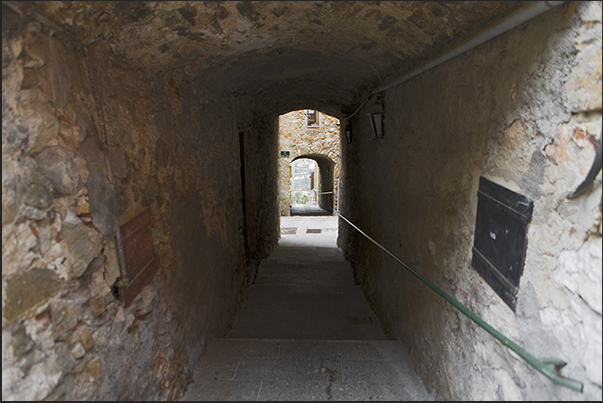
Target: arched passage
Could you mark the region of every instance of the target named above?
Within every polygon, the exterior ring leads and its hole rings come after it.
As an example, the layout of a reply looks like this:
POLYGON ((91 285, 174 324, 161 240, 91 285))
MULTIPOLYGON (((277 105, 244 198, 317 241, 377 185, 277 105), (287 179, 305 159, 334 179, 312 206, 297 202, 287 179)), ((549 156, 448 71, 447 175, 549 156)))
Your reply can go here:
POLYGON ((318 187, 317 199, 319 206, 330 214, 333 214, 333 204, 336 200, 336 192, 335 187, 339 178, 340 126, 340 120, 335 117, 314 109, 301 109, 282 114, 278 117, 279 123, 279 199, 281 217, 290 215, 290 164, 301 158, 309 158, 315 161, 318 165, 320 176, 316 178, 318 187))
POLYGON ((329 214, 333 214, 335 196, 336 192, 334 178, 334 174, 336 167, 336 163, 327 156, 318 154, 304 154, 293 159, 292 164, 296 161, 302 159, 309 159, 314 161, 318 164, 317 192, 316 196, 319 208, 325 211, 329 214))
MULTIPOLYGON (((3 275, 3 398, 7 400, 156 400, 180 397, 211 339, 224 334, 246 297, 260 265, 278 243, 278 114, 311 106, 353 124, 341 148, 342 188, 339 210, 394 253, 501 328, 505 328, 541 356, 557 355, 568 362, 566 375, 585 381, 585 398, 601 401, 601 354, 592 354, 601 348, 601 246, 600 179, 578 200, 566 197, 589 168, 600 133, 601 89, 601 2, 549 2, 307 2, 80 2, 6 2, 2 4, 3 87, 2 176, 3 275), (481 176, 535 201, 534 217, 530 227, 516 312, 508 308, 468 262, 472 245, 481 176), (512 21, 525 23, 427 71, 423 67, 495 24, 512 21), (145 262, 129 261, 122 251, 137 245, 144 249, 145 262), (530 21, 515 16, 538 5, 551 10, 530 21), (382 85, 414 71, 424 72, 381 92, 382 85), (130 229, 142 218, 143 238, 132 241, 130 229), (370 128, 374 116, 383 125, 379 133, 370 128), (134 296, 121 301, 115 288, 134 296)), ((403 274, 386 256, 351 228, 341 226, 340 243, 374 309, 390 336, 401 342, 429 390, 444 400, 544 399, 569 401, 577 396, 532 372, 486 335, 403 274)), ((366 318, 351 316, 348 321, 360 327, 366 318)))

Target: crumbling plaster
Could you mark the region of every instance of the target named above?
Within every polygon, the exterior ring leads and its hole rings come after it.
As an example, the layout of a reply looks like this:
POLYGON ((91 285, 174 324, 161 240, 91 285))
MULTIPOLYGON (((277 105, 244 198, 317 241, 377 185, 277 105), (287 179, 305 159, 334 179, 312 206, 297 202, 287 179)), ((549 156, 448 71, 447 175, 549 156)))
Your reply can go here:
POLYGON ((601 133, 601 2, 584 2, 557 9, 384 93, 385 136, 375 140, 362 112, 353 118, 353 142, 343 146, 342 212, 376 240, 537 357, 560 357, 568 362, 562 373, 585 383, 584 395, 554 384, 525 363, 407 273, 390 258, 345 224, 340 242, 355 270, 355 275, 391 337, 399 338, 410 348, 417 369, 429 390, 446 399, 601 400, 601 175, 587 194, 571 201, 567 196, 586 175, 594 158, 597 140, 601 133), (534 217, 529 227, 527 255, 519 292, 517 313, 511 312, 470 265, 477 204, 477 185, 481 175, 535 200, 534 217))

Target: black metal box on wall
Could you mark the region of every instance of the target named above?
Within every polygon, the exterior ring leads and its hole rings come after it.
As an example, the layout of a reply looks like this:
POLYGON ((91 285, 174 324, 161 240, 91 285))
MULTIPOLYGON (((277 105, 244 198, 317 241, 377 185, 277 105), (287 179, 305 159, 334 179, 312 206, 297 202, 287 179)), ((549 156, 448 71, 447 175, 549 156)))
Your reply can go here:
POLYGON ((532 218, 533 206, 533 201, 484 178, 480 177, 476 223, 473 251, 472 265, 476 270, 511 309, 515 312, 520 279, 523 273, 524 264, 527 245, 527 227, 532 218))

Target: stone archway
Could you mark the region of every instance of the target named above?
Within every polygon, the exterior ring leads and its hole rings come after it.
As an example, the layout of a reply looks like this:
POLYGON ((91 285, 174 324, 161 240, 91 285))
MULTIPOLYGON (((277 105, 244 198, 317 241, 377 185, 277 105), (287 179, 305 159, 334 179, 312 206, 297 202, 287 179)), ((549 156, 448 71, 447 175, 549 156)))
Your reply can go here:
POLYGON ((337 191, 336 186, 339 176, 339 119, 315 110, 297 110, 279 116, 279 194, 280 216, 290 216, 290 164, 296 160, 303 158, 311 159, 317 162, 319 174, 317 178, 318 183, 317 192, 319 207, 332 214, 336 199, 337 191))
POLYGON ((335 197, 336 191, 335 187, 334 174, 336 170, 336 163, 327 156, 319 154, 304 154, 293 159, 291 163, 301 159, 310 159, 316 162, 318 166, 317 185, 317 198, 318 206, 329 214, 333 214, 335 197))

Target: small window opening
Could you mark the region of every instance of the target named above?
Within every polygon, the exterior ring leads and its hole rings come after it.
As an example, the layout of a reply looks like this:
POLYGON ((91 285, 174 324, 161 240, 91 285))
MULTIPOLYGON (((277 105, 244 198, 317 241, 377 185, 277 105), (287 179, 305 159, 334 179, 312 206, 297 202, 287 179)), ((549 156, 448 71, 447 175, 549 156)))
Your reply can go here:
POLYGON ((306 116, 307 120, 307 127, 311 128, 312 127, 320 127, 319 116, 318 112, 315 110, 305 110, 304 112, 306 116))

